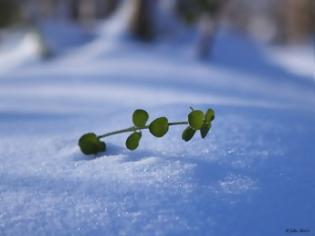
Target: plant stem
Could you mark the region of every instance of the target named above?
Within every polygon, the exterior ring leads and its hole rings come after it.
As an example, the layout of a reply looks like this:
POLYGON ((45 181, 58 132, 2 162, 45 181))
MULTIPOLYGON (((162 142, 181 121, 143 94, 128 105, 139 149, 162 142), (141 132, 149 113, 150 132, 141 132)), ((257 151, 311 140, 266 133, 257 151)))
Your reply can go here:
MULTIPOLYGON (((96 137, 99 139, 114 135, 122 133, 130 132, 134 132, 140 130, 148 129, 149 127, 148 125, 142 128, 132 127, 120 130, 119 130, 112 132, 110 132, 96 137)), ((186 125, 189 123, 186 121, 182 121, 178 122, 172 122, 168 123, 169 126, 182 125, 186 125)))

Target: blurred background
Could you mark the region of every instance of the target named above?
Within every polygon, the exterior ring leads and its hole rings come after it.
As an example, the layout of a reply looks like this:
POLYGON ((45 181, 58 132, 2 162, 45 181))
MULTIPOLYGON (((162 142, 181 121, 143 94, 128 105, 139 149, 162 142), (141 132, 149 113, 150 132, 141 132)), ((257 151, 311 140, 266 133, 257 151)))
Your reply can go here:
MULTIPOLYGON (((286 101, 300 99, 302 91, 308 91, 313 98, 315 77, 314 34, 314 19, 315 5, 313 0, 22 0, 0 0, 0 77, 20 79, 27 77, 30 85, 39 83, 34 74, 41 74, 49 83, 58 77, 67 78, 81 77, 97 79, 98 83, 106 81, 111 84, 114 80, 128 86, 136 77, 142 87, 150 80, 148 87, 169 78, 172 71, 176 80, 165 85, 167 89, 175 84, 182 85, 199 77, 201 85, 206 81, 210 83, 207 94, 220 94, 239 97, 246 91, 246 100, 253 99, 256 90, 264 90, 262 97, 277 101, 270 96, 280 96, 271 87, 281 88, 282 95, 287 97, 286 101), (215 71, 228 74, 227 79, 219 78, 215 71), (262 84, 249 85, 246 77, 251 77, 250 82, 257 81, 262 84), (154 76, 147 73, 148 69, 157 71, 154 76), (190 77, 183 71, 189 67, 190 77)), ((313 99, 303 98, 313 105, 313 99)))
POLYGON ((128 5, 129 10, 125 11, 125 17, 129 27, 125 30, 136 39, 149 42, 169 38, 178 37, 185 27, 194 27, 198 29, 199 39, 196 46, 200 57, 208 58, 213 38, 221 27, 229 27, 246 34, 254 39, 264 43, 275 45, 310 45, 314 39, 314 17, 315 5, 313 0, 128 0, 22 0, 0 0, 0 43, 2 47, 7 41, 18 40, 18 33, 20 38, 26 33, 32 32, 39 37, 41 45, 41 56, 48 57, 60 52, 65 48, 73 47, 92 39, 96 26, 110 18, 124 5, 128 5))

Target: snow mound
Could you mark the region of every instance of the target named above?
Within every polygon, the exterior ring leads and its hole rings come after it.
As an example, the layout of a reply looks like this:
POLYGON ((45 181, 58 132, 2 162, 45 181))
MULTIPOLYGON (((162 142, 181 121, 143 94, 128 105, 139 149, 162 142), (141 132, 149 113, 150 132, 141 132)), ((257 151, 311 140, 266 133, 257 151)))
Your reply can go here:
MULTIPOLYGON (((203 235, 204 231, 217 235, 226 235, 234 228, 234 235, 249 235, 275 235, 282 232, 292 223, 313 226, 314 209, 313 204, 314 192, 312 187, 314 174, 312 168, 314 148, 311 140, 315 133, 313 115, 305 114, 294 114, 291 110, 279 112, 271 109, 248 109, 236 107, 215 106, 217 113, 217 119, 208 138, 203 141, 196 137, 191 143, 185 143, 179 139, 182 128, 174 128, 163 140, 156 139, 145 133, 139 149, 135 152, 126 151, 123 146, 125 135, 107 139, 109 148, 108 153, 95 159, 88 159, 81 154, 75 144, 82 126, 97 131, 111 129, 118 120, 122 126, 127 126, 129 122, 120 117, 126 117, 127 113, 112 114, 109 123, 105 124, 97 117, 60 117, 47 114, 47 118, 28 117, 21 114, 19 122, 6 119, 0 123, 11 126, 12 133, 3 138, 0 145, 1 159, 1 220, 0 230, 5 235, 35 235, 50 234, 67 235, 71 234, 82 235, 203 235), (293 214, 285 214, 288 204, 293 214), (302 143, 306 151, 299 149, 302 143), (293 129, 286 129, 289 124, 293 129), (17 130, 24 130, 23 135, 17 130)), ((185 106, 169 105, 163 112, 173 119, 180 119, 185 116, 185 106)), ((161 113, 160 108, 150 108, 150 114, 157 115, 161 113)), ((204 109, 210 105, 200 105, 204 109)))
POLYGON ((302 76, 309 77, 315 82, 315 49, 313 45, 308 47, 297 47, 275 48, 271 50, 270 55, 271 60, 283 67, 287 70, 291 72, 302 76))
POLYGON ((39 37, 33 33, 11 33, 2 38, 2 42, 0 48, 0 73, 10 70, 24 64, 36 61, 40 58, 41 50, 41 45, 39 37))

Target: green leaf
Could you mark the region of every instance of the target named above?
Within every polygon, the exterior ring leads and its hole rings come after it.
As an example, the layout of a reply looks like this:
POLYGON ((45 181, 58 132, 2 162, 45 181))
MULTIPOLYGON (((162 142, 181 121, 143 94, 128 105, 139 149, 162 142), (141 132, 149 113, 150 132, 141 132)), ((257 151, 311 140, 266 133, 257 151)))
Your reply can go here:
POLYGON ((126 143, 126 147, 130 150, 134 150, 139 146, 139 142, 142 136, 143 135, 139 132, 135 132, 133 133, 127 138, 126 143))
POLYGON ((105 142, 101 142, 94 133, 86 133, 88 134, 84 134, 79 140, 79 144, 78 142, 81 151, 86 155, 97 154, 97 153, 106 151, 106 146, 105 142))
POLYGON ((99 145, 98 143, 99 148, 99 152, 105 152, 106 150, 106 143, 102 141, 99 141, 99 145))
POLYGON ((205 120, 206 123, 209 123, 214 120, 215 116, 215 113, 213 109, 208 109, 206 113, 205 120))
POLYGON ((192 138, 194 135, 196 131, 197 130, 195 130, 188 126, 183 132, 182 135, 182 139, 187 142, 192 139, 192 138))
POLYGON ((211 127, 211 123, 207 123, 205 122, 201 128, 200 131, 201 137, 204 138, 206 137, 211 127))
POLYGON ((150 124, 149 129, 152 135, 154 135, 156 137, 161 137, 165 135, 168 131, 169 127, 168 120, 166 117, 161 117, 156 119, 150 124))
POLYGON ((144 110, 138 109, 134 111, 132 118, 132 120, 135 126, 139 128, 144 128, 149 118, 149 116, 147 112, 144 110))
POLYGON ((205 116, 203 112, 199 110, 195 110, 191 112, 190 112, 188 116, 188 120, 190 127, 196 130, 198 130, 202 127, 204 120, 205 116))

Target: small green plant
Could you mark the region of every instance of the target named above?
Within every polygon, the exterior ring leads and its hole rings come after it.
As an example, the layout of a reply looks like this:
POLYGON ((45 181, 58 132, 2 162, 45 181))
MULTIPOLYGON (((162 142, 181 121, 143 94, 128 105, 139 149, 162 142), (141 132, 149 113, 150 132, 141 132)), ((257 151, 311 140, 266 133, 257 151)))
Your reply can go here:
POLYGON ((211 127, 211 124, 215 117, 214 109, 209 109, 205 112, 191 108, 192 111, 188 114, 188 118, 187 121, 171 122, 170 123, 166 117, 160 117, 154 120, 148 125, 149 115, 145 110, 139 109, 135 110, 132 116, 133 127, 132 127, 116 131, 97 136, 95 133, 88 133, 81 136, 78 143, 81 150, 84 154, 88 155, 101 153, 106 151, 106 143, 100 140, 106 137, 123 133, 131 132, 131 134, 127 137, 125 145, 130 150, 135 150, 138 148, 140 141, 142 137, 142 130, 148 129, 151 134, 156 137, 159 138, 163 137, 168 131, 170 126, 181 125, 188 125, 185 129, 182 134, 182 139, 187 142, 192 139, 196 132, 200 130, 201 137, 204 138, 206 137, 211 127))

